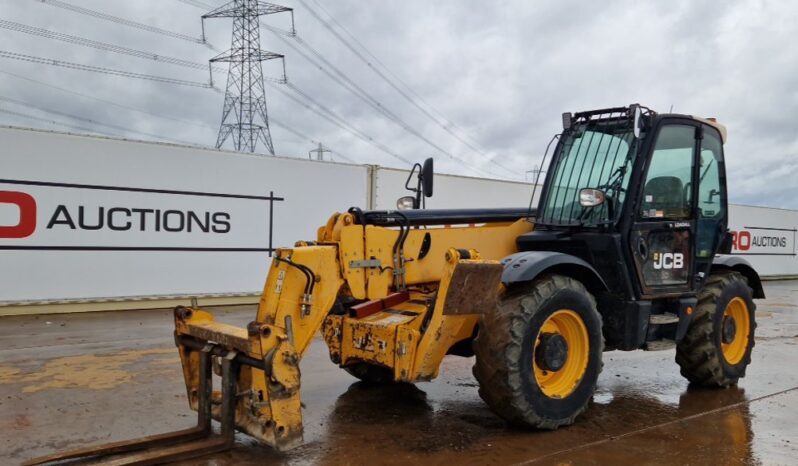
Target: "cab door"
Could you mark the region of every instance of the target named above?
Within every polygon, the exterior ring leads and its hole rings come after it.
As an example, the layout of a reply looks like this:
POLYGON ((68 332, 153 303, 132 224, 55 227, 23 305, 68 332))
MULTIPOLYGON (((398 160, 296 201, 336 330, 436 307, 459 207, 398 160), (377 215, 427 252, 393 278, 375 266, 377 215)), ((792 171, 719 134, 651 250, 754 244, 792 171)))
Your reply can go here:
POLYGON ((721 134, 715 129, 706 125, 702 127, 697 169, 698 183, 697 193, 695 257, 696 265, 696 285, 701 284, 709 273, 714 257, 719 250, 720 244, 728 229, 728 216, 725 168, 721 134))
POLYGON ((634 213, 634 220, 629 241, 641 292, 641 298, 648 299, 665 295, 677 295, 688 292, 693 288, 691 277, 695 266, 694 255, 695 214, 694 201, 696 147, 699 127, 689 120, 669 120, 660 123, 650 155, 646 162, 634 213))

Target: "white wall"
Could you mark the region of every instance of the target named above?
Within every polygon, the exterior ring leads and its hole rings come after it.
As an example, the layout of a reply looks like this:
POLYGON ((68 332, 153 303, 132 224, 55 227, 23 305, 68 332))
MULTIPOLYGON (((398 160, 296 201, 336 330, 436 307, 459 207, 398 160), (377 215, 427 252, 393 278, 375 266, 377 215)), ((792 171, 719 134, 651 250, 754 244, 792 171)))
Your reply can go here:
MULTIPOLYGON (((436 174, 434 178, 433 196, 426 200, 426 208, 445 208, 528 207, 534 184, 518 182, 486 179, 449 175, 436 174)), ((375 209, 396 209, 396 200, 400 197, 413 194, 404 189, 409 171, 403 170, 381 168, 376 169, 375 178, 375 209)), ((539 189, 535 196, 536 202, 540 194, 539 189)))
MULTIPOLYGON (((269 221, 270 201, 264 200, 178 194, 91 189, 60 186, 0 183, 0 191, 25 192, 36 199, 36 231, 26 238, 0 238, 0 302, 165 295, 243 293, 261 289, 268 265, 269 221), (229 214, 229 233, 205 232, 197 228, 176 232, 155 229, 153 213, 148 215, 142 232, 137 213, 130 218, 117 210, 113 220, 117 227, 133 223, 128 231, 114 231, 107 227, 92 232, 63 223, 47 226, 59 205, 64 205, 77 225, 80 206, 85 207, 85 224, 96 221, 99 207, 112 208, 193 211, 201 215, 220 212, 229 214), (148 248, 144 250, 122 250, 126 248, 148 248), (67 247, 75 250, 51 250, 67 247)), ((315 239, 316 230, 333 211, 367 203, 368 167, 265 156, 248 155, 193 148, 4 128, 0 128, 0 179, 18 182, 50 182, 268 197, 271 193, 285 200, 273 202, 274 246, 292 245, 297 239, 315 239)), ((0 227, 18 225, 21 210, 14 204, 0 203, 0 227)), ((179 214, 170 214, 171 228, 177 230, 179 214)))
MULTIPOLYGON (((270 205, 273 222, 272 247, 292 245, 297 239, 314 239, 317 227, 323 224, 331 213, 355 206, 394 210, 396 198, 409 194, 404 188, 408 172, 403 170, 233 153, 205 149, 0 127, 0 305, 16 302, 137 297, 254 293, 261 289, 268 263, 270 205), (8 199, 9 193, 21 192, 35 199, 35 230, 23 238, 9 238, 9 228, 20 224, 21 209, 8 199), (142 213, 131 209, 159 210, 173 230, 192 212, 204 222, 204 215, 225 214, 214 226, 192 224, 192 230, 169 231, 154 224, 155 212, 142 213), (84 210, 84 227, 96 224, 100 207, 106 216, 103 227, 97 230, 81 229, 79 211, 84 210), (113 229, 107 222, 110 208, 117 208, 111 217, 113 229), (280 200, 259 199, 272 195, 280 200)), ((764 276, 798 275, 795 230, 798 225, 798 211, 731 205, 730 211, 731 228, 739 233, 734 253, 744 255, 764 276)), ((427 203, 427 208, 527 207, 532 191, 532 184, 438 174, 435 178, 434 195, 427 203)))
POLYGON ((798 258, 796 246, 796 229, 798 229, 798 211, 781 209, 738 205, 731 205, 729 215, 730 228, 735 236, 732 253, 741 256, 751 263, 762 276, 798 276, 798 258))

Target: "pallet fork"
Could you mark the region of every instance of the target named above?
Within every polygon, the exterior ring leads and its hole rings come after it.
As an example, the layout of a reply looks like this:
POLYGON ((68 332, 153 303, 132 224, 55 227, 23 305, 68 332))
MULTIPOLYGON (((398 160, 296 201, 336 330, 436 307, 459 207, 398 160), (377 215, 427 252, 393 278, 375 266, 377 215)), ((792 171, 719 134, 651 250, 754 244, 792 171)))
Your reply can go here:
POLYGON ((102 459, 97 464, 112 466, 133 465, 152 465, 188 459, 231 449, 234 443, 235 433, 234 421, 237 377, 241 365, 254 362, 237 352, 225 350, 217 345, 207 344, 199 352, 200 357, 197 426, 188 429, 96 446, 77 449, 31 459, 21 464, 28 466, 80 459, 102 459), (212 356, 221 356, 221 428, 219 434, 214 434, 211 426, 212 414, 212 406, 215 402, 213 394, 213 385, 212 356))

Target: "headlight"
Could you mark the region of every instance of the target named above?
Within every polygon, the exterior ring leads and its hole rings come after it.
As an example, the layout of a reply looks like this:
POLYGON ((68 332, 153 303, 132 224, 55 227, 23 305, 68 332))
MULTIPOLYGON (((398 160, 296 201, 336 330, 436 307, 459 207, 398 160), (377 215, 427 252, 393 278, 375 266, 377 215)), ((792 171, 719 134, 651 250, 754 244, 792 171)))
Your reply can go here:
POLYGON ((602 190, 588 188, 580 189, 579 198, 581 207, 592 207, 597 206, 601 204, 605 201, 605 194, 602 190))
POLYGON ((396 205, 398 210, 410 210, 415 208, 415 198, 412 196, 405 196, 397 199, 396 205))

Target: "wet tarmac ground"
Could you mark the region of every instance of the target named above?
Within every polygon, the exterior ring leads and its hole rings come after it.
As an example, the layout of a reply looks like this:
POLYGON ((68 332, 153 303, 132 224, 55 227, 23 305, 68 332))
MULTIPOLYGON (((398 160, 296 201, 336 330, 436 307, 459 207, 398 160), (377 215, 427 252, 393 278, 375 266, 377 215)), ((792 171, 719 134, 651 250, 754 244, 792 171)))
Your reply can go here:
MULTIPOLYGON (((685 465, 798 464, 798 281, 766 282, 767 301, 758 301, 756 345, 747 375, 736 388, 716 390, 690 390, 674 361, 674 350, 654 352, 607 352, 593 404, 575 425, 552 432, 511 429, 480 400, 471 371, 473 359, 450 356, 444 361, 439 378, 430 383, 376 387, 363 385, 330 362, 323 341, 316 339, 301 365, 306 444, 285 454, 276 452, 239 433, 233 451, 181 463, 202 465, 307 464, 443 464, 448 466, 478 464, 681 464, 685 465)), ((188 409, 179 361, 172 340, 171 311, 129 311, 70 315, 0 318, 0 465, 17 464, 28 458, 61 450, 191 427, 196 414, 188 409)), ((255 316, 253 307, 217 308, 217 319, 243 326, 255 316)))

